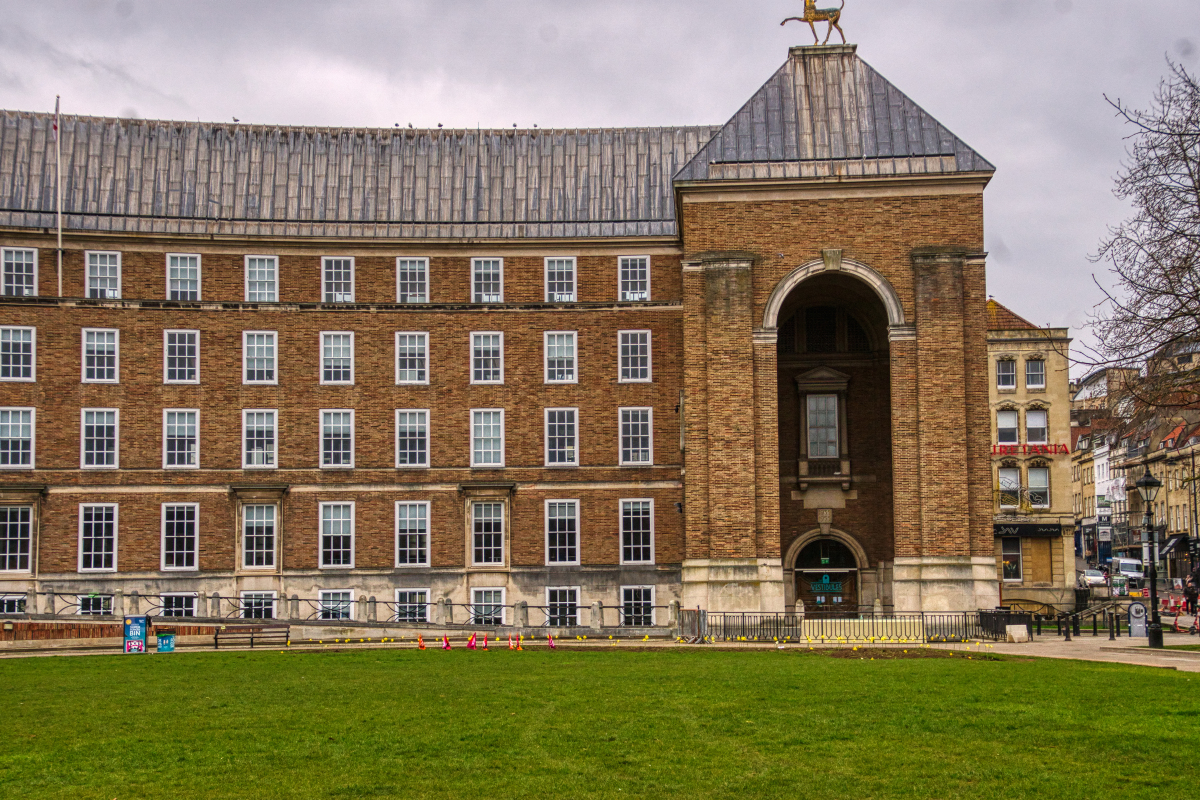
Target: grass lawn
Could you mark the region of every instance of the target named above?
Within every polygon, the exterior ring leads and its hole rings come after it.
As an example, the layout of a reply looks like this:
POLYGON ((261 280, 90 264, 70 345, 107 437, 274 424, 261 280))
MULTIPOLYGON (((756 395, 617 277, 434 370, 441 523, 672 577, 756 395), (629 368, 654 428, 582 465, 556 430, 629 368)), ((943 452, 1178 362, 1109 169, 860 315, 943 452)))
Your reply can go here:
POLYGON ((702 649, 643 651, 405 651, 176 653, 172 655, 57 657, 0 660, 0 796, 28 798, 353 798, 534 797, 803 798, 1168 798, 1193 796, 1196 785, 1194 750, 1200 730, 1200 675, 1099 663, 981 658, 862 659, 796 651, 726 652, 702 649))

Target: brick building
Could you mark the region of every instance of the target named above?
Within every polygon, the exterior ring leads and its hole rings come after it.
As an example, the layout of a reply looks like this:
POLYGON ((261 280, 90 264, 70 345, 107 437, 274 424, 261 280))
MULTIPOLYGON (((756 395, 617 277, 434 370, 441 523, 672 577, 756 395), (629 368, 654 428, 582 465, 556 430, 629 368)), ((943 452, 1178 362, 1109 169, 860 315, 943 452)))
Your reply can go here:
POLYGON ((0 111, 0 235, 4 283, 0 309, 0 588, 14 608, 27 589, 81 593, 80 611, 102 612, 134 590, 180 613, 204 613, 207 597, 238 598, 247 615, 279 613, 283 597, 317 598, 335 616, 368 595, 410 619, 441 598, 486 608, 524 601, 567 623, 579 607, 601 602, 630 623, 663 622, 661 607, 674 600, 715 610, 849 609, 878 603, 897 610, 990 608, 998 600, 991 516, 982 198, 994 168, 860 59, 854 46, 794 47, 781 67, 725 126, 602 130, 386 130, 286 128, 74 117, 62 120, 63 250, 58 268, 52 117, 0 111))

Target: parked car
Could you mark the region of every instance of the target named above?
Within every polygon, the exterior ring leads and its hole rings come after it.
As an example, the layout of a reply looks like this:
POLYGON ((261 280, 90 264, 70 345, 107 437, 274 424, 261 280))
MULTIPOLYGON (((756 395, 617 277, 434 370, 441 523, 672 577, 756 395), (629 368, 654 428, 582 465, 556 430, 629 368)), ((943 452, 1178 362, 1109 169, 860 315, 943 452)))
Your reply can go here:
POLYGON ((1101 571, 1097 569, 1089 569, 1079 573, 1078 584, 1082 587, 1104 586, 1107 582, 1106 575, 1101 571))

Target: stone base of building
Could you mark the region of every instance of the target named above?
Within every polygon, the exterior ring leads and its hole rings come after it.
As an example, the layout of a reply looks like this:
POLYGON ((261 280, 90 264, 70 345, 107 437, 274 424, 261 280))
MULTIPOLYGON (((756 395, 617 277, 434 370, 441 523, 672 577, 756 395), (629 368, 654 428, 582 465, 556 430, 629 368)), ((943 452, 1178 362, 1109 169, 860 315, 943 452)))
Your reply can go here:
POLYGON ((996 608, 999 604, 999 588, 994 557, 944 557, 896 558, 893 564, 893 602, 895 613, 961 611, 996 608))
POLYGON ((782 561, 777 558, 744 558, 740 559, 688 559, 683 562, 681 601, 684 608, 700 608, 710 612, 782 612, 786 609, 782 561))

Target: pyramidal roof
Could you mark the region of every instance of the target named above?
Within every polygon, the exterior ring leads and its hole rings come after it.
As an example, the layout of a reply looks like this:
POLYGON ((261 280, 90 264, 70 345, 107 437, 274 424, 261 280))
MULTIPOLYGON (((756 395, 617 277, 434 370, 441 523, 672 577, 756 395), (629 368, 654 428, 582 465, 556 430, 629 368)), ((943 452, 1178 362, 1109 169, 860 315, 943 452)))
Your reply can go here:
POLYGON ((788 60, 674 178, 680 182, 734 179, 876 176, 993 172, 996 168, 857 56, 855 45, 791 47, 788 60))

